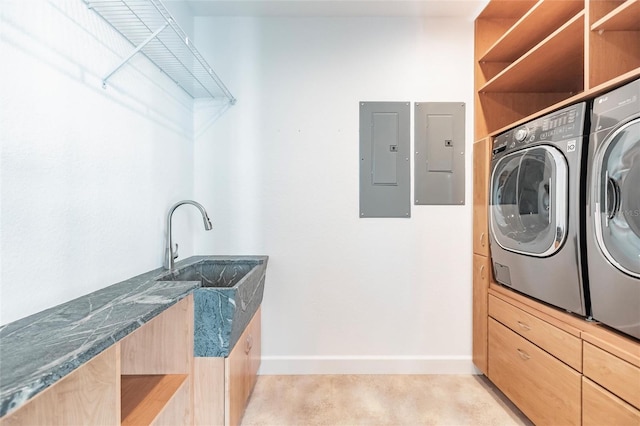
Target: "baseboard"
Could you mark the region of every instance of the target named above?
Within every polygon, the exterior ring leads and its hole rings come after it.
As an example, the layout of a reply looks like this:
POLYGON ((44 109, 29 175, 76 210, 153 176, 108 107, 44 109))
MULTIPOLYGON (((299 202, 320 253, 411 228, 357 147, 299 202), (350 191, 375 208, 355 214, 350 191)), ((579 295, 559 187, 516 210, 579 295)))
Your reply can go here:
POLYGON ((393 357, 385 356, 342 356, 338 357, 318 356, 262 356, 259 375, 301 375, 324 374, 478 374, 478 370, 474 367, 471 358, 467 356, 435 357, 400 356, 393 357))

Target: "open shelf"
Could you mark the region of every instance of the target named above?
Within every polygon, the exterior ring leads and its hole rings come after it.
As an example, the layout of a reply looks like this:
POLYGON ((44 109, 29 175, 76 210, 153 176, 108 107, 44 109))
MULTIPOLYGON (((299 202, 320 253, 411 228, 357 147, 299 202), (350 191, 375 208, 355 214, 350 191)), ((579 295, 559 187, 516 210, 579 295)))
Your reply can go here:
POLYGON ((172 374, 170 375, 123 375, 121 378, 121 424, 128 426, 150 425, 153 421, 162 411, 186 380, 188 376, 180 374, 172 374))
POLYGON ((503 19, 514 18, 518 19, 521 17, 539 1, 537 0, 523 0, 519 1, 507 0, 494 0, 489 3, 481 13, 478 18, 481 19, 503 19))
POLYGON ((226 98, 232 105, 236 101, 225 85, 198 51, 188 37, 175 21, 160 0, 84 0, 88 7, 99 15, 134 46, 132 53, 102 79, 105 87, 109 78, 138 53, 143 54, 179 86, 193 98, 226 98))
POLYGON ((640 0, 627 0, 605 16, 594 23, 591 27, 591 31, 636 31, 640 30, 640 0))
POLYGON ((556 1, 540 0, 521 18, 480 58, 480 62, 513 62, 562 25, 584 8, 584 2, 580 0, 556 1))
POLYGON ((523 93, 532 92, 557 92, 558 88, 562 88, 562 92, 579 92, 584 90, 583 54, 584 32, 584 11, 581 11, 569 21, 492 79, 479 89, 479 92, 519 92, 523 93))

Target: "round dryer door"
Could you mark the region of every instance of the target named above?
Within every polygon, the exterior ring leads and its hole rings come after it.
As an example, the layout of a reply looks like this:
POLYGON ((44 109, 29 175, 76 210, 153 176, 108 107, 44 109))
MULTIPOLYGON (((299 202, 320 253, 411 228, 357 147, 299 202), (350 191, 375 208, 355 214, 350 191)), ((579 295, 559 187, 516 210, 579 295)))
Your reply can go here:
POLYGON ((490 224, 493 238, 504 249, 518 253, 540 257, 549 256, 559 250, 565 239, 567 226, 568 180, 567 162, 561 151, 552 146, 541 145, 514 152, 504 156, 494 165, 491 178, 490 211, 490 224))
POLYGON ((624 273, 640 278, 640 119, 636 119, 622 126, 603 142, 596 154, 595 161, 596 171, 593 176, 592 188, 594 188, 593 200, 595 201, 595 223, 596 237, 601 250, 608 260, 624 273))

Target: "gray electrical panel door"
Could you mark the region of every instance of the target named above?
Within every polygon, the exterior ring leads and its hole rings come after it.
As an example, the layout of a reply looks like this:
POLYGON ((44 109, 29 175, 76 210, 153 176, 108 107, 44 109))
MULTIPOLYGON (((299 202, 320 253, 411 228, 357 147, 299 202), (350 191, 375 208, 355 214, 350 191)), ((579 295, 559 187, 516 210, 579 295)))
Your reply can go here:
POLYGON ((410 143, 410 102, 360 102, 360 217, 410 217, 410 163, 409 159, 410 143))
POLYGON ((415 104, 414 125, 415 161, 415 179, 414 188, 416 205, 463 205, 465 200, 465 104, 461 102, 427 102, 415 104))

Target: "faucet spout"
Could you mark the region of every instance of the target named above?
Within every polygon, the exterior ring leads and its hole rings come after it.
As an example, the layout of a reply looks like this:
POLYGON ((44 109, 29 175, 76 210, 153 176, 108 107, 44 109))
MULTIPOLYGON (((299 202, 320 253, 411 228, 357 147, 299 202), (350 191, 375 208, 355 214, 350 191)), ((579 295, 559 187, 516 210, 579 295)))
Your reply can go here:
POLYGON ((178 244, 175 245, 175 251, 173 247, 172 236, 172 217, 175 210, 182 205, 187 204, 195 206, 201 213, 203 220, 204 228, 208 231, 212 229, 212 224, 207 213, 205 208, 201 204, 191 200, 183 200, 173 205, 169 210, 166 221, 166 229, 167 229, 165 250, 164 263, 164 268, 171 270, 174 268, 174 261, 178 256, 178 244))

